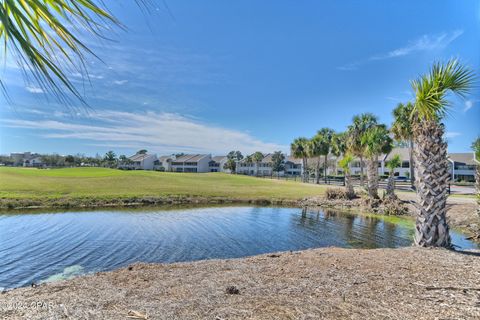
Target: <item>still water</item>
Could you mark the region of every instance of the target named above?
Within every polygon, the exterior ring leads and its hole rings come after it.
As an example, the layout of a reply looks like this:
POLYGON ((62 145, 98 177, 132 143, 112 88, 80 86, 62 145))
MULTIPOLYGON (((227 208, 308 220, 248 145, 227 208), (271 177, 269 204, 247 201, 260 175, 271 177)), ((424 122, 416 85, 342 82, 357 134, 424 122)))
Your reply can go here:
MULTIPOLYGON (((210 207, 205 208, 164 210, 156 209, 47 213, 0 214, 0 288, 9 288, 23 286, 44 281, 52 281, 92 272, 111 270, 136 262, 173 262, 217 258, 234 258, 271 252, 333 246, 349 248, 370 248, 410 246, 414 227, 411 222, 392 223, 378 218, 320 210, 307 211, 296 208, 248 207, 210 207)), ((464 239, 463 235, 452 232, 453 243, 462 249, 476 248, 475 244, 464 239)))

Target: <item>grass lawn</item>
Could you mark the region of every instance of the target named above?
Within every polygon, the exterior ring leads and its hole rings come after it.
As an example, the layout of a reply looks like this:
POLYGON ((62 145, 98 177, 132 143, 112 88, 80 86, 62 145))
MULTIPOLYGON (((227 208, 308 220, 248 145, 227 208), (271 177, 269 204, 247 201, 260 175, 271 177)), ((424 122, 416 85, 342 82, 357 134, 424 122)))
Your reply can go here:
POLYGON ((125 171, 103 168, 76 168, 54 169, 15 168, 3 167, 0 171, 0 199, 43 199, 66 198, 101 198, 106 199, 136 197, 167 197, 172 196, 217 197, 249 200, 262 199, 283 199, 294 200, 309 196, 321 195, 324 191, 325 187, 309 184, 304 184, 292 181, 283 181, 220 173, 169 173, 150 171, 125 171))

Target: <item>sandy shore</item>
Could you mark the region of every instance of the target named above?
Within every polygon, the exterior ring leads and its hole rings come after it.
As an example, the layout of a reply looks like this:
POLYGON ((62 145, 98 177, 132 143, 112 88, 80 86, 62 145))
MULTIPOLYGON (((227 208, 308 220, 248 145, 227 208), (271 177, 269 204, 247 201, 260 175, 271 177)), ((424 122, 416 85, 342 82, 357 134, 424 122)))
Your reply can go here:
POLYGON ((480 319, 480 255, 472 253, 461 253, 439 249, 425 249, 413 248, 364 250, 350 249, 324 248, 297 252, 281 253, 277 255, 264 255, 240 259, 203 261, 190 263, 148 265, 142 264, 115 271, 76 278, 72 280, 42 285, 35 288, 22 288, 0 294, 0 305, 3 319, 128 319, 128 315, 151 319, 398 319, 480 319), (228 286, 235 286, 239 291, 238 295, 225 292, 228 286))

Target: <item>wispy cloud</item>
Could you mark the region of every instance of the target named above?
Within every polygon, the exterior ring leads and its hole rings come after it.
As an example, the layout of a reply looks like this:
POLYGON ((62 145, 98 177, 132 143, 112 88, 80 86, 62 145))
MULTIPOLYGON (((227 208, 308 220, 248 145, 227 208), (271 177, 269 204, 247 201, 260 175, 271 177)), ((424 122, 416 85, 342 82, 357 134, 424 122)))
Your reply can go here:
POLYGON ((43 89, 39 88, 41 87, 31 86, 26 86, 25 88, 28 92, 37 94, 44 93, 43 89))
POLYGON ((336 68, 339 70, 346 71, 356 70, 362 65, 372 61, 397 58, 425 51, 441 50, 447 47, 452 42, 463 34, 464 30, 453 30, 455 31, 436 34, 426 34, 414 40, 410 41, 404 46, 395 49, 385 53, 376 54, 366 59, 344 65, 336 68))
POLYGON ((113 83, 117 85, 122 85, 128 82, 128 80, 114 80, 113 83))
POLYGON ((37 121, 10 119, 3 120, 6 126, 39 130, 44 131, 40 136, 51 139, 77 139, 86 140, 87 144, 91 144, 118 148, 122 146, 130 148, 140 148, 144 147, 152 151, 161 153, 182 152, 180 151, 222 154, 234 149, 248 153, 256 151, 271 152, 277 150, 288 151, 287 146, 274 143, 264 142, 248 133, 210 125, 173 113, 166 113, 144 112, 140 113, 113 111, 100 111, 92 115, 74 119, 48 120, 37 121))
POLYGON ((465 112, 466 112, 471 109, 474 105, 474 101, 472 100, 466 100, 465 102, 465 106, 463 110, 465 112))
POLYGON ((455 138, 462 135, 460 132, 454 132, 448 131, 450 132, 446 132, 445 135, 446 138, 455 138))

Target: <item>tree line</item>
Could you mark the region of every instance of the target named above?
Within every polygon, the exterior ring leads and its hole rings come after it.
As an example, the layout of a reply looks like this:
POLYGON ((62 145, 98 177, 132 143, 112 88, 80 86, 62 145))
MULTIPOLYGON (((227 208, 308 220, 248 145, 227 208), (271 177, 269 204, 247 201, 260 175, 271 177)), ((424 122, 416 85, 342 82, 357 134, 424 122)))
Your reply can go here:
MULTIPOLYGON (((313 138, 298 137, 291 144, 291 154, 302 159, 304 168, 308 167, 308 159, 312 157, 324 157, 324 176, 326 176, 327 158, 329 153, 342 158, 339 164, 344 171, 347 194, 353 197, 355 193, 350 177, 350 164, 355 158, 359 159, 360 167, 361 184, 364 185, 364 169, 366 169, 366 189, 370 198, 378 200, 378 157, 382 154, 389 153, 393 147, 394 140, 408 146, 411 172, 410 177, 418 197, 416 227, 414 241, 418 246, 431 246, 452 247, 446 216, 446 205, 448 185, 450 177, 447 155, 447 143, 444 138, 445 126, 443 122, 447 116, 451 103, 448 99, 448 94, 452 93, 464 98, 472 89, 475 77, 473 71, 460 63, 455 58, 444 63, 434 63, 428 72, 410 82, 415 97, 413 101, 398 104, 392 113, 394 119, 390 128, 378 121, 378 117, 370 113, 364 113, 353 117, 352 122, 344 132, 337 133, 328 128, 321 128, 313 138)), ((387 164, 390 170, 389 182, 387 189, 389 195, 393 197, 393 169, 400 165, 400 157, 394 156, 387 164)), ((480 138, 473 143, 477 161, 480 157, 480 138)), ((315 172, 318 181, 321 167, 317 165, 315 172)), ((480 189, 478 180, 479 174, 477 165, 477 190, 480 189)), ((308 179, 306 171, 303 178, 308 179)))

